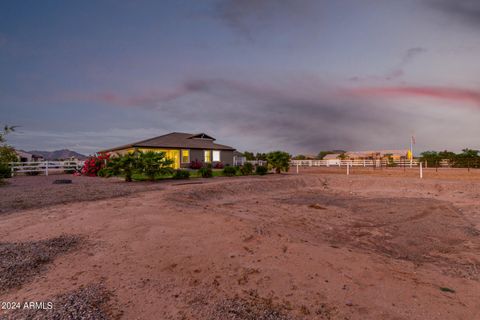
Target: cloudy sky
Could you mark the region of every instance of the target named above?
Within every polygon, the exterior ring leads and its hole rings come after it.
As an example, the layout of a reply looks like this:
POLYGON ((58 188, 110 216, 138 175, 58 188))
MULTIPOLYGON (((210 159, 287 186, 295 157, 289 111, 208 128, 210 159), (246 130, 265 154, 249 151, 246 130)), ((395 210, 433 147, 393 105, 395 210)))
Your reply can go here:
POLYGON ((313 154, 326 149, 350 149, 407 148, 412 132, 417 140, 416 150, 459 150, 465 147, 480 149, 480 2, 476 0, 215 0, 198 1, 96 0, 72 1, 2 0, 0 6, 0 123, 21 126, 9 139, 10 144, 22 149, 51 150, 67 148, 88 154, 100 149, 135 141, 174 131, 211 134, 221 143, 231 145, 240 150, 265 151, 280 149, 295 153, 313 154))

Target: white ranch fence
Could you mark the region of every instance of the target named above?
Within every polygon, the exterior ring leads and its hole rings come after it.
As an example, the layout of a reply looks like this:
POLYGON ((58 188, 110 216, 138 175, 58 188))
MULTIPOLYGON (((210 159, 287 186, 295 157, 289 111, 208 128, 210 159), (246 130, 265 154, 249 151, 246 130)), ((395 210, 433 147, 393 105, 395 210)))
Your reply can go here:
POLYGON ((255 166, 265 166, 267 165, 267 161, 259 160, 247 160, 243 157, 234 157, 234 158, 233 162, 234 166, 242 166, 246 163, 250 163, 255 166))
POLYGON ((48 176, 51 172, 62 172, 66 170, 79 170, 84 166, 84 161, 72 160, 68 160, 66 161, 53 161, 31 162, 11 162, 10 165, 12 176, 16 174, 23 173, 27 174, 30 173, 43 173, 48 176))
POLYGON ((344 166, 357 167, 385 167, 389 166, 404 167, 417 167, 419 164, 418 160, 414 159, 412 162, 409 160, 394 160, 390 162, 386 160, 344 160, 337 159, 333 160, 291 160, 291 166, 310 167, 340 167, 344 166))

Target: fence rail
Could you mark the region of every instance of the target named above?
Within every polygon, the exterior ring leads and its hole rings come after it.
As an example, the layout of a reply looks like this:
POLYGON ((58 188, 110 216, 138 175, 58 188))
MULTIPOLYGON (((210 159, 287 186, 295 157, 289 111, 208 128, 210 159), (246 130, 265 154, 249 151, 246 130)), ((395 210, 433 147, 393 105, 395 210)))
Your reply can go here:
POLYGON ((84 161, 43 161, 41 162, 13 162, 9 163, 12 172, 12 176, 16 174, 23 173, 29 174, 30 173, 39 174, 44 172, 47 176, 51 171, 66 170, 78 170, 83 167, 84 161))
POLYGON ((234 166, 242 166, 246 163, 250 163, 255 166, 263 166, 267 165, 267 161, 261 160, 245 160, 241 158, 240 159, 236 158, 234 158, 233 162, 234 166))
POLYGON ((338 159, 334 160, 291 160, 291 166, 312 167, 340 167, 344 166, 367 167, 417 167, 419 164, 418 160, 390 160, 392 161, 384 160, 343 160, 338 159))

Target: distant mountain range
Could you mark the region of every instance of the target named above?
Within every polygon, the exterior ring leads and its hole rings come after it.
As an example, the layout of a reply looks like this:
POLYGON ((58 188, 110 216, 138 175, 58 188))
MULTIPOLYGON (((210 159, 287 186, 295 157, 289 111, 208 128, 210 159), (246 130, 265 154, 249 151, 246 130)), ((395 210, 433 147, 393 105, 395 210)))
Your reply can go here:
POLYGON ((43 156, 45 160, 59 160, 63 159, 76 158, 80 160, 84 160, 88 157, 84 155, 67 149, 61 149, 63 150, 49 151, 36 151, 38 150, 28 151, 28 153, 29 153, 43 156))

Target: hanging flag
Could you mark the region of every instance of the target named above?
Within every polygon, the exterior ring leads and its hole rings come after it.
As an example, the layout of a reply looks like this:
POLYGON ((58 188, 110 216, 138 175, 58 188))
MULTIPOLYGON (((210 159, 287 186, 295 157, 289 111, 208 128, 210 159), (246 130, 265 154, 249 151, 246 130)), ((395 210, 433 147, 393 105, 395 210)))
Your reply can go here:
POLYGON ((412 144, 416 144, 415 138, 416 137, 412 135, 411 140, 412 138, 412 144))

